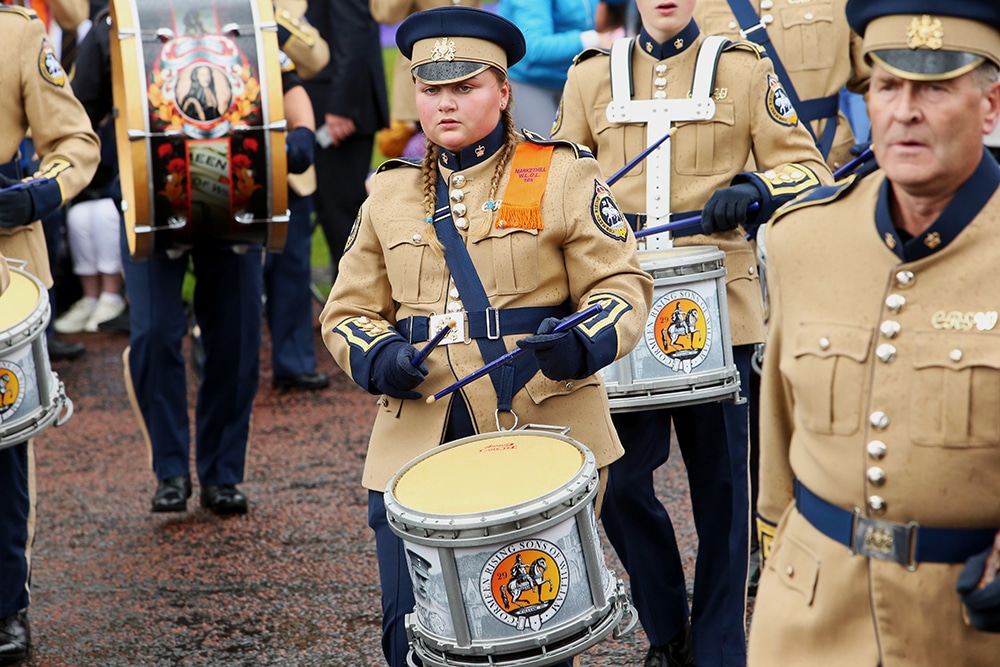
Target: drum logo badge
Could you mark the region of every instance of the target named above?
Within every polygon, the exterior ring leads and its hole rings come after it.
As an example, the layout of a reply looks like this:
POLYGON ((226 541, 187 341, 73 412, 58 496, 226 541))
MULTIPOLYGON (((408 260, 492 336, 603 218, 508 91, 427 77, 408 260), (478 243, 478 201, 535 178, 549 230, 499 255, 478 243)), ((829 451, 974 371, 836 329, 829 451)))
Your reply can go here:
POLYGON ((569 583, 569 565, 566 557, 557 545, 545 540, 529 538, 508 544, 493 554, 484 565, 480 575, 480 592, 485 605, 492 615, 502 622, 519 630, 529 629, 536 631, 556 614, 566 599, 569 583))
POLYGON ((18 366, 12 363, 0 360, 0 423, 3 423, 5 416, 9 413, 16 415, 24 399, 24 393, 22 389, 25 385, 25 379, 22 369, 18 366))
POLYGON ((658 361, 676 372, 689 373, 706 359, 713 343, 714 327, 707 315, 711 310, 700 294, 688 289, 678 289, 662 295, 652 306, 645 330, 645 339, 648 349, 658 361))

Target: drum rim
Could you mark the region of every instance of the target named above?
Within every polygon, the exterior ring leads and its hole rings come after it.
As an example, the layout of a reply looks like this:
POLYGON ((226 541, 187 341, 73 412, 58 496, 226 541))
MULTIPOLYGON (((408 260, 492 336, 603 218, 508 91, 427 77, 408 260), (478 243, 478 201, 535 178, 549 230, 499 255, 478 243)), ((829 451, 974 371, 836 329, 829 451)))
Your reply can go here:
POLYGON ((32 274, 15 266, 8 266, 12 278, 16 275, 28 281, 36 287, 38 293, 38 297, 33 307, 28 311, 27 315, 12 326, 6 329, 0 329, 0 345, 5 344, 9 347, 14 346, 17 341, 11 343, 11 339, 19 339, 25 336, 29 339, 33 338, 38 329, 43 329, 47 326, 50 313, 47 292, 42 281, 32 274))

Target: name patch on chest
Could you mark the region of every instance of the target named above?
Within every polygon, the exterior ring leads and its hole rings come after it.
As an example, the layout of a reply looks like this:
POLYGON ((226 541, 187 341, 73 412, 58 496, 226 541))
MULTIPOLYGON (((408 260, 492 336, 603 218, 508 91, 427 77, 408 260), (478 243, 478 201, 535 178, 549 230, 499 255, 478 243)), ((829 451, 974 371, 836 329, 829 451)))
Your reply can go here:
POLYGON ((947 330, 968 331, 974 329, 981 331, 990 331, 994 329, 998 321, 998 311, 977 312, 945 311, 941 310, 933 313, 931 324, 934 329, 947 330))

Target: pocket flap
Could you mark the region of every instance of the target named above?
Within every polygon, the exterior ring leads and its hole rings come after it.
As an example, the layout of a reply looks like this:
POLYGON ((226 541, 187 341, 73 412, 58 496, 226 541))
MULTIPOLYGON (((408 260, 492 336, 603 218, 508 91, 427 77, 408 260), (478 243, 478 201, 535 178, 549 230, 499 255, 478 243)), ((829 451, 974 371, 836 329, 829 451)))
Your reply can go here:
POLYGON ((484 241, 505 238, 514 234, 525 233, 534 236, 538 235, 538 229, 514 227, 508 227, 498 228, 494 227, 487 236, 469 235, 469 241, 475 245, 484 241))
POLYGON ((795 357, 814 356, 821 358, 838 357, 846 357, 863 364, 870 351, 873 329, 844 324, 822 323, 802 323, 799 328, 795 343, 795 357))
POLYGON ((390 224, 387 236, 387 244, 389 248, 396 248, 403 245, 410 245, 415 247, 428 246, 427 234, 423 234, 412 226, 412 222, 398 224, 400 225, 390 224))
POLYGON ((786 588, 801 593, 805 599, 806 604, 811 604, 814 598, 819 568, 819 557, 805 545, 792 536, 785 534, 780 543, 772 551, 771 557, 767 561, 767 568, 774 571, 777 577, 786 588))
POLYGON ((826 4, 811 4, 807 6, 799 7, 790 7, 782 10, 781 15, 783 25, 786 29, 791 27, 805 25, 818 22, 833 23, 833 12, 832 5, 828 3, 826 4))
POLYGON ((984 367, 1000 369, 1000 335, 995 334, 918 332, 916 336, 915 367, 921 369, 936 367, 949 368, 957 371, 975 367, 984 367))
POLYGON ((536 405, 553 396, 561 396, 571 394, 583 387, 598 385, 601 381, 598 375, 593 375, 586 378, 563 381, 556 381, 549 379, 539 371, 526 383, 525 388, 532 400, 536 405))

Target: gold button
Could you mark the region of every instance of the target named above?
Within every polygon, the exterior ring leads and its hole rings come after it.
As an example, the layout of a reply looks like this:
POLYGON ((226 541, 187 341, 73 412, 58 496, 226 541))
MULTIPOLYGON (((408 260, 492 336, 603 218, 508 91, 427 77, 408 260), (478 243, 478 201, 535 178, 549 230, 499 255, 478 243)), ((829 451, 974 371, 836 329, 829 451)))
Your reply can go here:
POLYGON ((457 188, 463 187, 466 181, 466 177, 461 174, 453 174, 451 181, 453 186, 457 188))
POLYGON ((897 322, 893 320, 885 320, 880 326, 880 331, 884 337, 892 339, 898 335, 901 329, 901 325, 897 322))
POLYGON ((873 459, 878 460, 882 459, 887 454, 887 445, 883 442, 879 440, 873 440, 868 443, 866 448, 869 456, 873 459))
POLYGON ((467 211, 467 206, 463 203, 457 203, 453 208, 453 214, 456 216, 461 217, 465 215, 467 211))
POLYGON ((463 217, 459 217, 454 220, 454 223, 456 227, 463 230, 468 227, 468 223, 467 219, 463 217))
POLYGON ((459 202, 463 201, 464 197, 464 192, 459 189, 455 189, 450 194, 450 199, 454 202, 459 202))

